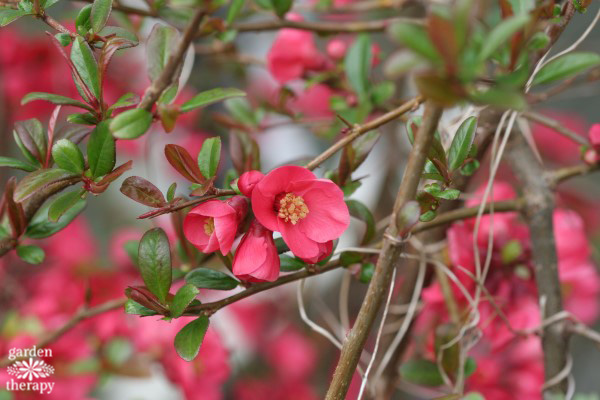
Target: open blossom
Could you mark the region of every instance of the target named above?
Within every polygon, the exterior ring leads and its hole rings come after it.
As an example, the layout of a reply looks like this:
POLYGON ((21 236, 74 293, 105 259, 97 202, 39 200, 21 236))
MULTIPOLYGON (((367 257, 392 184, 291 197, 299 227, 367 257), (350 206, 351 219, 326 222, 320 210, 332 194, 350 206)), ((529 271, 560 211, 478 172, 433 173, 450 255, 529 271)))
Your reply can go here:
POLYGON ((350 217, 348 209, 345 203, 342 190, 330 180, 324 179, 317 179, 313 173, 304 167, 294 166, 283 166, 273 170, 264 177, 255 187, 252 193, 252 207, 255 215, 259 222, 269 230, 281 232, 284 241, 295 255, 303 259, 313 259, 323 253, 322 245, 341 236, 348 226, 350 217))
POLYGON ((233 273, 240 279, 252 282, 274 281, 279 277, 280 262, 276 246, 273 239, 272 232, 268 230, 254 219, 249 229, 242 239, 236 251, 233 263, 233 273))
POLYGON ((183 228, 186 238, 196 247, 204 253, 208 253, 220 250, 223 255, 227 254, 231 249, 240 223, 246 215, 248 207, 246 199, 241 196, 235 196, 224 201, 218 200, 210 200, 197 206, 189 212, 184 221, 183 228))

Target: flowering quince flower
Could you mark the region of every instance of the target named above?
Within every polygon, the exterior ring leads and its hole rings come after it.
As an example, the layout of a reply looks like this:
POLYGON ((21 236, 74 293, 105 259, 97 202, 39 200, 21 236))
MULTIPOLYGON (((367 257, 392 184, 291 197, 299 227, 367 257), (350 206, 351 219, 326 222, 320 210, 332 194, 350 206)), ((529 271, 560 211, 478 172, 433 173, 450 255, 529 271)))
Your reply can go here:
POLYGON ((246 215, 248 209, 247 200, 241 196, 235 196, 224 201, 218 200, 210 200, 199 205, 189 212, 184 221, 183 228, 186 238, 196 247, 204 253, 208 253, 220 250, 223 255, 227 254, 231 249, 240 223, 246 215))
POLYGON ((273 239, 272 232, 268 230, 263 226, 257 220, 253 220, 248 231, 242 239, 236 251, 233 262, 233 271, 234 275, 243 280, 253 282, 275 281, 279 276, 280 264, 280 259, 273 239))
POLYGON ((253 190, 257 183, 264 178, 264 174, 259 171, 253 170, 243 173, 239 178, 237 184, 239 189, 242 194, 250 198, 253 190))
MULTIPOLYGON (((320 54, 316 46, 313 33, 295 29, 282 29, 278 35, 267 55, 267 62, 268 70, 278 82, 283 83, 302 77, 306 71, 322 69, 326 64, 326 60, 324 56, 320 54)), ((301 20, 302 18, 293 14, 288 14, 288 19, 293 20, 301 20)))
POLYGON ((315 264, 323 260, 328 257, 331 253, 333 249, 333 241, 328 241, 330 242, 322 243, 318 243, 319 248, 319 252, 316 257, 308 258, 302 258, 303 261, 310 264, 315 264))
POLYGON ((600 151, 600 124, 594 124, 589 131, 588 135, 589 137, 590 142, 592 146, 596 151, 600 151))
POLYGON ((323 252, 323 245, 332 240, 339 238, 348 227, 350 218, 348 209, 345 203, 342 190, 329 179, 317 179, 313 173, 304 167, 294 166, 284 166, 275 169, 268 173, 254 188, 252 192, 252 208, 258 221, 269 230, 281 232, 283 239, 293 253, 300 258, 310 260, 318 258, 323 252))

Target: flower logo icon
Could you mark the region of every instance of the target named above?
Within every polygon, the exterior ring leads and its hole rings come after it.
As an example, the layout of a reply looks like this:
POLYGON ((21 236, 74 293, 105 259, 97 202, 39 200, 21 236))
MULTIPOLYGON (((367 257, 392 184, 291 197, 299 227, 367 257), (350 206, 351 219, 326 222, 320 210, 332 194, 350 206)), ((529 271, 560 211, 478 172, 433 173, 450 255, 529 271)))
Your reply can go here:
POLYGON ((49 376, 54 373, 54 368, 50 365, 46 364, 43 360, 34 360, 30 357, 29 360, 20 361, 16 361, 12 366, 8 367, 7 372, 10 374, 15 376, 19 379, 27 379, 31 381, 35 378, 44 378, 49 376))

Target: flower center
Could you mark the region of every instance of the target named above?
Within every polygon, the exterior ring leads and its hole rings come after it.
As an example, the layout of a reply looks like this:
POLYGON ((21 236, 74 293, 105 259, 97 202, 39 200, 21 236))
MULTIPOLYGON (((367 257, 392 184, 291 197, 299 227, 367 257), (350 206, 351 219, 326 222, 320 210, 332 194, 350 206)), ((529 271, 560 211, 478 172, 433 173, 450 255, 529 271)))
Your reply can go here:
POLYGON ((306 217, 309 212, 309 210, 302 197, 291 193, 288 193, 279 200, 279 204, 278 217, 284 219, 285 222, 291 222, 294 226, 300 220, 306 217))
POLYGON ((207 235, 211 235, 214 231, 215 230, 214 219, 212 218, 208 218, 205 223, 204 226, 204 231, 207 235))

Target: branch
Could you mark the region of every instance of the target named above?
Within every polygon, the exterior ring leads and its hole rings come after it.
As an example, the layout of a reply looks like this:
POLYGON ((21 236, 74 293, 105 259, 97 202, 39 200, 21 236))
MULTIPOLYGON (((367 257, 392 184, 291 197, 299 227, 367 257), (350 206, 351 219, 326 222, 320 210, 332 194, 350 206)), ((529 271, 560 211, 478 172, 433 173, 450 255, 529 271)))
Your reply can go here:
POLYGON ((240 32, 258 32, 276 30, 284 28, 291 28, 310 31, 321 34, 355 33, 368 32, 376 32, 383 31, 393 23, 400 22, 420 25, 424 25, 424 20, 419 18, 396 17, 387 19, 368 21, 338 22, 325 22, 293 21, 284 19, 252 22, 243 22, 232 24, 231 29, 240 32))
POLYGON ((311 161, 306 166, 307 169, 312 170, 316 168, 325 161, 335 154, 336 152, 362 135, 387 123, 396 119, 407 112, 414 111, 424 100, 423 96, 418 96, 395 109, 374 119, 369 121, 362 125, 355 125, 349 134, 341 139, 311 161))
POLYGON ((202 314, 210 316, 222 308, 238 301, 256 294, 288 283, 324 273, 336 269, 340 267, 339 260, 334 260, 327 263, 323 266, 311 266, 301 271, 291 274, 286 275, 276 281, 257 284, 251 286, 243 291, 215 302, 201 304, 189 307, 184 315, 191 315, 196 316, 202 314))
POLYGON ((558 133, 568 138, 573 141, 582 145, 589 145, 588 140, 584 137, 569 129, 559 122, 544 115, 531 111, 526 111, 522 113, 524 117, 532 121, 539 123, 548 127, 554 130, 558 133))
POLYGON ((183 35, 176 48, 169 58, 169 61, 160 75, 145 92, 143 97, 137 108, 144 109, 150 112, 155 102, 159 99, 163 91, 169 87, 173 83, 175 74, 183 61, 187 50, 193 40, 202 20, 206 14, 204 8, 197 11, 188 25, 185 29, 183 35))
MULTIPOLYGON (((35 345, 38 348, 44 348, 55 342, 76 326, 82 321, 93 317, 103 313, 121 308, 125 303, 127 299, 115 299, 91 308, 83 308, 73 316, 62 326, 49 334, 35 345)), ((9 365, 13 362, 20 359, 10 360, 6 357, 0 360, 0 368, 3 368, 9 365)))
POLYGON ((574 166, 566 167, 556 170, 549 174, 547 178, 549 186, 552 188, 554 188, 560 183, 571 178, 584 175, 591 173, 596 172, 600 170, 600 165, 598 163, 594 165, 582 164, 574 166))
MULTIPOLYGON (((524 188, 524 205, 522 213, 530 231, 532 254, 536 282, 543 320, 563 311, 561 289, 558 271, 558 260, 555 243, 553 224, 554 197, 547 179, 540 179, 544 173, 535 156, 521 135, 516 135, 508 155, 514 172, 524 188)), ((542 334, 542 345, 544 356, 545 379, 547 383, 563 371, 567 364, 568 352, 568 340, 569 336, 563 320, 544 327, 542 334)), ((564 379, 552 386, 547 387, 545 391, 545 398, 553 398, 552 396, 566 393, 567 381, 564 379)))
POLYGON ((356 320, 344 343, 336 369, 326 397, 327 400, 341 400, 345 398, 350 382, 355 371, 361 354, 385 294, 389 286, 393 270, 399 265, 401 253, 404 247, 402 242, 397 239, 398 234, 397 219, 403 206, 415 197, 418 186, 426 159, 426 156, 442 113, 442 108, 429 101, 426 105, 423 121, 416 136, 415 140, 395 202, 393 216, 384 236, 382 253, 378 259, 377 265, 366 295, 356 320))

